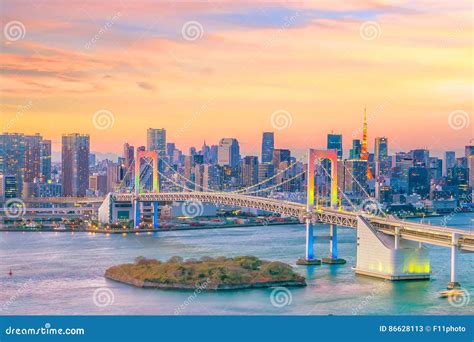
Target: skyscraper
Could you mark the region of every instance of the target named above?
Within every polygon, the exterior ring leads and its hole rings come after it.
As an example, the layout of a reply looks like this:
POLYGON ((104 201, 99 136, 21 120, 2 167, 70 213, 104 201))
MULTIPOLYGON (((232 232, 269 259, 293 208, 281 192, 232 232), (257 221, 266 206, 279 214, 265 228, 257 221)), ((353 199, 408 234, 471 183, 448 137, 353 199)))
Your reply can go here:
POLYGON ((266 163, 271 162, 273 157, 274 143, 274 133, 272 132, 263 132, 262 143, 262 163, 266 163))
POLYGON ((25 169, 23 182, 28 183, 33 183, 36 178, 40 178, 41 174, 41 145, 42 137, 38 134, 30 136, 24 136, 25 146, 25 161, 24 165, 25 169))
POLYGON ((388 139, 385 137, 377 137, 375 140, 375 161, 380 162, 385 162, 388 158, 388 139))
POLYGON ((42 181, 46 182, 51 179, 51 157, 52 153, 51 146, 51 140, 42 140, 40 143, 40 170, 42 181))
POLYGON ((468 158, 469 158, 469 157, 474 155, 474 145, 469 145, 465 146, 465 157, 468 158))
POLYGON ((242 186, 246 187, 249 186, 256 184, 258 181, 258 176, 259 168, 258 157, 254 156, 247 156, 243 158, 242 163, 242 186))
POLYGON ((327 149, 330 149, 337 150, 338 159, 342 159, 343 157, 343 150, 342 135, 340 134, 328 134, 327 139, 327 149))
POLYGON ((367 186, 367 162, 365 161, 355 159, 353 160, 344 160, 344 168, 341 167, 337 170, 343 170, 343 177, 337 177, 344 181, 344 192, 349 194, 354 195, 364 196, 364 192, 367 186))
POLYGON ((65 196, 85 196, 89 181, 89 164, 90 142, 89 135, 84 135, 76 133, 71 134, 66 134, 62 136, 62 176, 63 192, 65 196))
POLYGON ((291 151, 287 149, 274 149, 273 152, 272 163, 275 169, 275 170, 279 168, 280 164, 281 163, 286 161, 289 166, 291 159, 291 151))
POLYGON ((150 151, 157 151, 158 153, 159 158, 164 158, 166 155, 166 131, 163 127, 163 129, 159 129, 149 128, 147 131, 147 150, 150 151))
POLYGON ((473 202, 474 204, 474 154, 468 157, 469 179, 469 184, 471 188, 472 192, 471 193, 471 202, 473 202))
POLYGON ((378 178, 382 175, 386 175, 389 171, 391 167, 391 163, 388 157, 388 139, 385 137, 377 137, 375 140, 375 148, 374 155, 375 169, 378 178))
POLYGON ((428 170, 426 167, 420 166, 414 166, 409 169, 408 180, 408 190, 410 195, 414 193, 419 195, 423 198, 425 198, 429 195, 430 191, 430 180, 428 170))
POLYGON ((456 166, 456 153, 453 151, 449 151, 445 152, 445 166, 444 175, 446 176, 448 172, 448 170, 456 166))
POLYGON ((4 175, 14 176, 16 179, 16 197, 20 197, 22 191, 22 187, 25 167, 25 143, 23 134, 9 133, 0 134, 0 173, 4 175))
POLYGON ((127 143, 125 143, 123 149, 124 166, 126 169, 130 168, 134 160, 134 146, 130 145, 127 143))
POLYGON ((361 142, 359 139, 355 139, 353 140, 352 149, 350 150, 350 154, 349 159, 356 160, 360 159, 361 157, 361 142))
POLYGON ((410 151, 410 153, 414 161, 415 165, 418 165, 428 167, 429 165, 429 161, 430 155, 429 150, 425 149, 417 149, 410 151))
POLYGON ((233 138, 224 138, 220 140, 218 150, 218 163, 221 167, 226 165, 229 166, 234 167, 238 165, 240 161, 240 149, 239 144, 237 139, 233 138))

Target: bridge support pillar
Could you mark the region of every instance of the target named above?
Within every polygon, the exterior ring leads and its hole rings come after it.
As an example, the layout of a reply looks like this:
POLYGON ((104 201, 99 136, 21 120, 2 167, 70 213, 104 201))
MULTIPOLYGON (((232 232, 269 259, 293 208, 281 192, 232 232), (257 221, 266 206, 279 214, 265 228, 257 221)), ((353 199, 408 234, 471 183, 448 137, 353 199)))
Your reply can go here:
POLYGON ((140 203, 138 200, 134 200, 133 204, 134 218, 134 226, 135 228, 139 228, 140 222, 140 203))
POLYGON ((430 279, 430 264, 428 252, 425 248, 419 248, 418 244, 411 241, 404 240, 399 237, 397 243, 394 237, 378 231, 374 228, 366 218, 358 216, 357 239, 357 260, 355 272, 357 274, 386 279, 391 280, 405 280, 426 279, 430 279))
POLYGON ((345 264, 346 260, 338 258, 337 236, 337 226, 333 225, 330 225, 330 235, 329 252, 329 256, 328 258, 324 258, 323 257, 322 262, 326 264, 345 264))
POLYGON ((452 234, 451 256, 451 268, 450 281, 447 288, 450 289, 460 288, 461 286, 459 282, 457 282, 457 277, 456 268, 458 252, 458 245, 459 235, 455 233, 452 234))
POLYGON ((297 260, 296 264, 304 266, 319 265, 321 264, 321 260, 317 259, 314 259, 314 238, 313 225, 310 218, 306 218, 306 244, 305 257, 297 260))
POLYGON ((158 202, 154 201, 156 202, 153 202, 153 227, 154 229, 158 228, 158 202))

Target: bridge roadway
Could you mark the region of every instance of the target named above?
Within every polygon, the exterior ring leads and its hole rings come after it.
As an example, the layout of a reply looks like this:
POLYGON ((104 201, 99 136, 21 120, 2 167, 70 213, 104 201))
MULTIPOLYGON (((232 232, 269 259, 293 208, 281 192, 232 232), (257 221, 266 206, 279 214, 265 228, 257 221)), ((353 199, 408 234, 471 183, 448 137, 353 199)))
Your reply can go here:
MULTIPOLYGON (((364 216, 379 231, 392 236, 397 235, 403 239, 447 247, 452 247, 453 235, 457 235, 460 249, 467 252, 474 252, 474 233, 464 230, 411 222, 389 217, 372 216, 365 213, 337 210, 323 207, 315 210, 311 213, 311 220, 315 223, 331 224, 351 228, 357 228, 357 216, 364 216)), ((299 218, 302 222, 308 216, 305 204, 253 196, 222 192, 176 192, 172 193, 144 193, 138 195, 138 202, 181 202, 192 201, 257 209, 299 218)), ((102 202, 105 198, 74 198, 63 198, 35 199, 26 201, 30 203, 95 203, 102 202)), ((115 202, 131 202, 135 201, 135 195, 130 193, 115 193, 110 194, 115 202)))

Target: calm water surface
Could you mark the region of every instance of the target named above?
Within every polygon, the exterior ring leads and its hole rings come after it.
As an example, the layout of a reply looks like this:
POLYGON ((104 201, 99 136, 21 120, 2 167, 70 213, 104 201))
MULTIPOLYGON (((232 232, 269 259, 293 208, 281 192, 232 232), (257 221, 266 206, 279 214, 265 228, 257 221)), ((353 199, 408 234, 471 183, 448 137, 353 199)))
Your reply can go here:
MULTIPOLYGON (((446 300, 438 298, 437 292, 444 289, 449 281, 450 249, 426 245, 430 249, 432 276, 430 281, 390 282, 355 275, 351 267, 355 265, 356 243, 356 231, 348 229, 339 228, 339 254, 348 261, 346 265, 336 266, 297 267, 296 270, 307 278, 308 287, 291 289, 283 307, 272 306, 271 295, 273 289, 263 289, 193 294, 193 292, 146 289, 140 289, 108 280, 103 277, 104 271, 112 265, 133 261, 138 255, 165 260, 174 255, 185 257, 254 255, 267 260, 277 260, 293 264, 304 252, 304 225, 299 225, 172 232, 155 235, 109 235, 78 233, 38 233, 4 232, 0 234, 0 314, 42 314, 65 315, 108 314, 155 315, 174 314, 179 307, 181 314, 244 315, 268 314, 273 315, 298 315, 407 314, 412 315, 474 314, 474 298, 470 299, 470 303, 459 308, 452 305, 446 300), (7 275, 11 268, 14 276, 7 275)), ((459 282, 474 297, 473 254, 459 254, 459 282)), ((328 226, 320 226, 316 231, 315 253, 318 258, 325 257, 328 251, 328 241, 323 238, 328 235, 328 226)), ((474 214, 459 214, 449 221, 449 225, 468 230, 474 230, 474 214)), ((429 219, 434 224, 439 223, 441 218, 429 219)))

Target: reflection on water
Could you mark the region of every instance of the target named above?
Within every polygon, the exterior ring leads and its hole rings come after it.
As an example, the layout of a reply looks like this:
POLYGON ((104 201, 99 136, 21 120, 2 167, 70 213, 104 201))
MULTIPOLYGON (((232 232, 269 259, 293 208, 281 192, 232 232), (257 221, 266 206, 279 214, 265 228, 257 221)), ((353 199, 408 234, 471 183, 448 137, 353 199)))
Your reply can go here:
MULTIPOLYGON (((0 314, 174 314, 179 306, 181 314, 276 314, 316 315, 387 314, 474 314, 473 299, 469 304, 459 308, 450 305, 447 300, 438 298, 438 291, 444 289, 449 281, 449 267, 450 253, 447 248, 428 246, 431 257, 432 279, 428 281, 392 282, 356 276, 351 268, 355 264, 356 242, 355 230, 339 229, 339 255, 347 260, 347 265, 297 267, 298 272, 307 277, 308 287, 291 289, 291 304, 280 308, 273 306, 270 297, 273 289, 265 289, 192 294, 194 292, 140 289, 107 280, 103 276, 105 269, 118 263, 131 262, 137 255, 165 260, 174 255, 190 258, 198 258, 205 255, 220 256, 254 255, 267 260, 277 260, 294 264, 304 253, 304 226, 282 226, 170 232, 157 235, 140 234, 112 235, 77 233, 0 233, 0 314), (110 290, 102 293, 101 298, 96 298, 102 287, 110 290), (14 275, 8 275, 10 268, 14 275)), ((472 273, 474 263, 472 254, 459 254, 459 281, 474 296, 472 273)), ((328 227, 320 226, 315 231, 315 253, 318 258, 327 256, 329 248, 327 239, 328 227)), ((471 230, 474 215, 461 214, 448 221, 450 225, 471 230)), ((433 224, 440 222, 440 218, 430 219, 433 224)))

